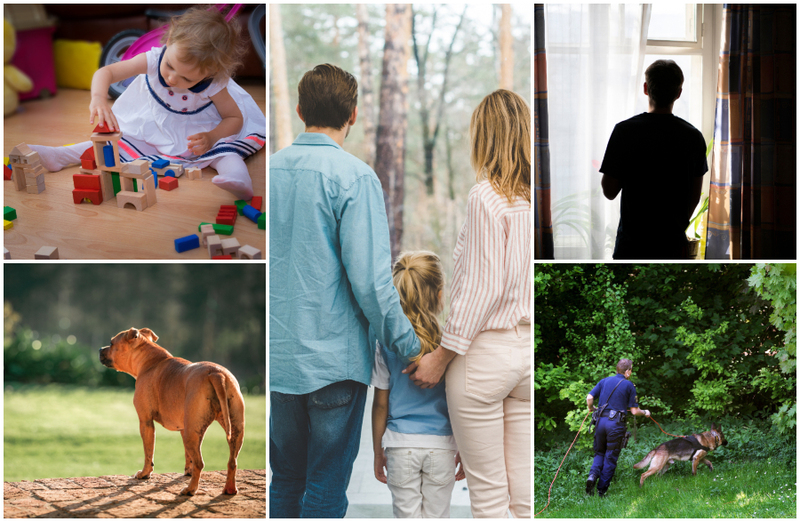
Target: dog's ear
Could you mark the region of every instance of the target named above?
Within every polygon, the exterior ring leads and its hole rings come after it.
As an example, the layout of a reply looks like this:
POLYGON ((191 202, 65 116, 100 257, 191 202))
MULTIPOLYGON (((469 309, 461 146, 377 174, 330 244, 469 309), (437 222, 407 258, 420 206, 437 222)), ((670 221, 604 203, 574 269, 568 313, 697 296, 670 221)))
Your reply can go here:
POLYGON ((143 328, 139 330, 140 335, 154 343, 158 341, 158 337, 151 329, 147 328, 143 328))
POLYGON ((722 430, 721 429, 716 423, 712 422, 712 430, 718 431, 722 430))
POLYGON ((139 337, 139 332, 140 331, 135 328, 130 328, 127 333, 126 335, 126 339, 127 341, 131 341, 139 337))

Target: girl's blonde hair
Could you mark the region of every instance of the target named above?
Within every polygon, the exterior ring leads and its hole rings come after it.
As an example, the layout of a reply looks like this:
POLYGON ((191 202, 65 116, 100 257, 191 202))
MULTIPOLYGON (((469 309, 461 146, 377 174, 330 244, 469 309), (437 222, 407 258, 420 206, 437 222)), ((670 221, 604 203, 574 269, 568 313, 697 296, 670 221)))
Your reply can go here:
POLYGON ((518 196, 530 203, 531 195, 530 111, 524 99, 511 91, 500 89, 486 96, 472 114, 470 125, 471 151, 470 161, 476 172, 477 181, 487 179, 498 193, 506 197, 510 203, 518 196))
POLYGON ((182 15, 171 18, 168 29, 162 38, 162 42, 180 46, 182 53, 181 60, 197 67, 207 76, 231 76, 241 64, 245 51, 240 38, 241 29, 235 17, 227 22, 223 13, 213 7, 192 7, 182 15))
POLYGON ((410 359, 414 361, 419 360, 422 356, 435 350, 441 341, 442 332, 437 315, 441 312, 441 305, 439 296, 444 287, 444 275, 442 265, 438 256, 432 252, 422 251, 401 253, 394 264, 392 272, 394 284, 399 294, 403 311, 410 321, 421 343, 420 354, 410 359))

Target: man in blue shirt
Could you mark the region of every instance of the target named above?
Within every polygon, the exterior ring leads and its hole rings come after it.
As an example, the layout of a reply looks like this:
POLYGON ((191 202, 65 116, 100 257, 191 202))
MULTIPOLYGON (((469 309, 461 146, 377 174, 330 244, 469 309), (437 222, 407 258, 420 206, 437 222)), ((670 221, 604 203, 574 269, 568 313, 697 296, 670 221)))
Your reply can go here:
POLYGON ((372 168, 341 148, 357 116, 357 82, 352 75, 328 63, 306 73, 300 82, 297 112, 306 127, 293 144, 270 157, 270 465, 272 473, 270 488, 270 518, 344 517, 348 506, 346 491, 359 445, 367 389, 374 360, 374 349, 367 340, 370 325, 382 344, 404 359, 418 354, 420 343, 401 307, 399 296, 392 283, 390 241, 382 188, 372 168))
POLYGON ((596 482, 599 496, 605 496, 614 473, 626 430, 625 425, 626 412, 629 408, 632 414, 650 416, 649 410, 639 410, 635 386, 629 380, 632 373, 632 361, 628 359, 621 359, 616 366, 617 374, 601 380, 587 396, 587 404, 590 412, 595 410, 594 399, 599 398, 598 403, 602 409, 596 428, 594 443, 595 456, 586 485, 586 493, 593 496, 596 482))

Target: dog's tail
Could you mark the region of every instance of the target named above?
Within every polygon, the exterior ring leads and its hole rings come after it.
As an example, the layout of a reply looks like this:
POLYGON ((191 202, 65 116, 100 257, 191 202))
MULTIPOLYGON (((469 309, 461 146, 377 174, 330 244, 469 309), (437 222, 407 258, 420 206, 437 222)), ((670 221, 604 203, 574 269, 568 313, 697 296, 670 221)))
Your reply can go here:
POLYGON ((644 458, 643 460, 633 466, 636 469, 640 469, 646 466, 652 459, 655 455, 657 450, 653 450, 647 454, 644 458))
POLYGON ((221 373, 213 373, 209 375, 209 379, 215 390, 220 404, 223 420, 223 427, 225 431, 228 442, 231 442, 231 423, 228 402, 228 398, 226 390, 226 376, 221 373))

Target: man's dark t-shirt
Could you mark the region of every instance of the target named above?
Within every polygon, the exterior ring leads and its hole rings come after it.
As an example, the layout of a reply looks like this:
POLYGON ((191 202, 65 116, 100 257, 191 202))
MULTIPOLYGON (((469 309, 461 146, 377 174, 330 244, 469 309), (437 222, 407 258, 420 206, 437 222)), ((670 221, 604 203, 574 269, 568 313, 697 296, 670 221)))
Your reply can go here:
POLYGON ((617 179, 622 185, 620 219, 613 259, 645 258, 673 259, 685 257, 687 240, 684 232, 689 223, 688 208, 692 178, 701 177, 708 169, 705 155, 706 145, 702 134, 688 122, 671 114, 643 113, 617 124, 609 140, 600 170, 604 174, 617 179))

